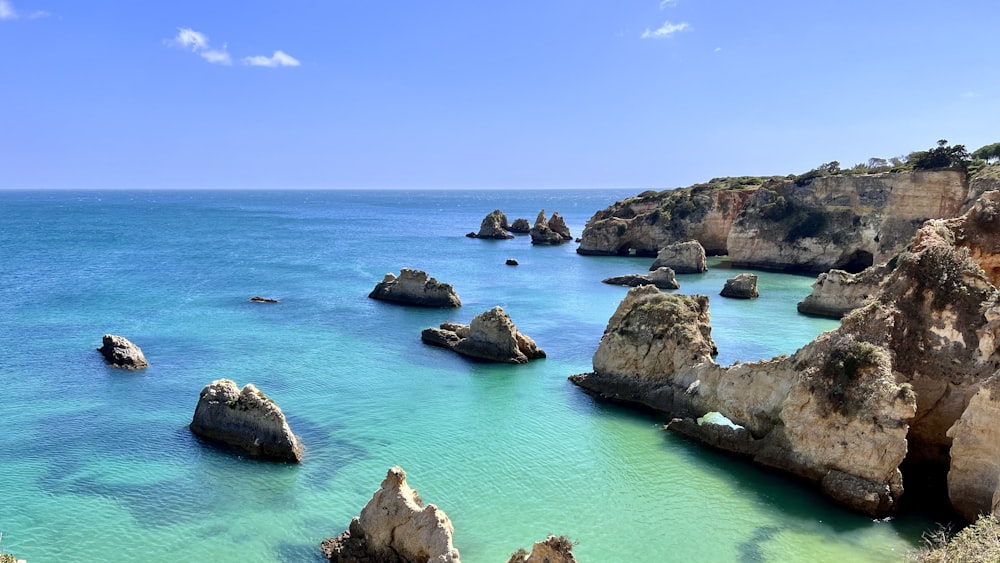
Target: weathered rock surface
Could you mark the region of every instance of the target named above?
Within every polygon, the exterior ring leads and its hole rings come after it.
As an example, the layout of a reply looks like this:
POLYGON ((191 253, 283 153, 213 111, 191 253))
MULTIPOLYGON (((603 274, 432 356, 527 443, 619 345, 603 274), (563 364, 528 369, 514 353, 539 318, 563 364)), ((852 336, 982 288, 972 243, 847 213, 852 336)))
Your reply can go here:
POLYGON ((705 248, 696 241, 692 240, 676 243, 668 244, 660 249, 654 262, 650 267, 651 271, 663 267, 668 267, 678 274, 702 273, 707 271, 707 262, 705 248))
POLYGON ((812 292, 796 305, 799 313, 840 318, 857 308, 863 305, 865 301, 877 292, 880 284, 888 273, 888 267, 883 264, 868 268, 857 274, 852 274, 842 270, 833 270, 820 274, 812 286, 812 292))
POLYGON ((398 277, 391 273, 387 273, 382 281, 378 283, 369 295, 370 298, 417 306, 449 308, 461 306, 461 302, 452 285, 440 282, 434 278, 429 278, 425 271, 403 268, 398 277))
POLYGON ((662 267, 648 274, 631 274, 607 278, 601 282, 614 285, 622 285, 634 287, 646 284, 651 284, 661 289, 679 289, 680 285, 677 281, 674 272, 671 268, 662 267))
POLYGON ((928 219, 953 217, 959 213, 968 191, 965 173, 956 169, 852 176, 833 176, 816 178, 804 184, 789 180, 768 183, 751 196, 729 232, 726 245, 733 266, 779 270, 823 272, 833 269, 842 269, 854 273, 874 264, 885 262, 905 247, 920 226, 928 219))
POLYGON ((553 245, 560 244, 573 240, 570 232, 563 219, 558 212, 554 212, 550 220, 546 220, 544 209, 539 212, 534 225, 530 230, 531 242, 536 245, 553 245))
POLYGON ((968 518, 988 509, 997 512, 1000 496, 1000 412, 996 381, 1000 378, 1000 293, 979 263, 992 264, 993 256, 982 243, 993 229, 1000 229, 1000 216, 989 211, 1000 195, 988 192, 963 217, 926 222, 905 250, 887 264, 888 272, 877 292, 860 307, 843 318, 840 328, 823 334, 791 356, 721 368, 711 361, 706 310, 700 301, 641 287, 631 291, 610 321, 594 359, 594 373, 572 377, 577 384, 604 397, 648 405, 683 421, 669 424, 671 429, 816 481, 828 495, 865 513, 883 515, 893 510, 903 492, 904 479, 899 467, 905 457, 907 471, 947 469, 949 498, 958 512, 968 518), (692 420, 717 411, 745 430, 698 428, 692 420))
POLYGON ((498 306, 474 317, 470 325, 462 325, 455 323, 444 323, 438 328, 428 328, 421 332, 421 339, 426 343, 450 349, 460 354, 477 359, 496 362, 522 364, 534 359, 544 358, 545 354, 531 338, 518 331, 510 318, 502 308, 498 306))
POLYGON ((573 543, 564 536, 549 535, 546 540, 534 543, 530 553, 522 549, 512 554, 507 563, 578 563, 573 553, 573 543))
POLYGON ((963 214, 985 193, 989 191, 1000 191, 1000 163, 985 166, 969 178, 969 191, 962 209, 963 214))
POLYGON ((97 349, 112 366, 128 369, 143 369, 148 367, 148 363, 143 353, 139 347, 124 337, 116 335, 106 334, 102 337, 102 346, 97 349))
POLYGON ((287 423, 281 408, 252 384, 247 384, 241 391, 233 380, 219 379, 203 388, 189 429, 197 436, 241 449, 253 457, 275 460, 301 462, 303 448, 287 423))
POLYGON ((515 238, 507 232, 509 228, 507 217, 501 210, 497 209, 490 213, 483 219, 478 233, 468 233, 466 236, 473 238, 502 240, 515 238))
POLYGON ((460 563, 460 554, 453 544, 453 525, 443 510, 432 504, 424 506, 422 499, 407 483, 405 471, 399 465, 389 469, 385 479, 358 516, 353 519, 348 530, 338 536, 323 541, 320 548, 324 556, 333 563, 460 563))
POLYGON ((748 273, 741 273, 734 277, 727 279, 720 295, 724 297, 746 299, 752 299, 759 297, 757 285, 758 279, 757 275, 748 273))
POLYGON ((510 226, 509 230, 511 233, 522 234, 530 234, 531 224, 526 218, 517 218, 510 226))

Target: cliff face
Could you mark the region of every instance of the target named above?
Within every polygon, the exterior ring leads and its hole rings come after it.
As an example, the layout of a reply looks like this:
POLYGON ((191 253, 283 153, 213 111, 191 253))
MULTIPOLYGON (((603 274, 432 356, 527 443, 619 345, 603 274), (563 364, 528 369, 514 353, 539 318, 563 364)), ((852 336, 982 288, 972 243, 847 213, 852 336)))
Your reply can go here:
POLYGON ((960 212, 968 191, 964 171, 940 170, 855 176, 833 176, 814 179, 802 186, 793 181, 772 182, 754 193, 729 231, 727 249, 734 266, 781 270, 823 272, 835 268, 857 273, 872 264, 884 262, 902 249, 925 220, 955 216, 960 212))
POLYGON ((836 269, 820 274, 812 286, 812 292, 797 305, 797 309, 800 313, 840 318, 864 304, 867 299, 877 293, 880 284, 889 271, 887 265, 881 264, 867 268, 856 274, 836 269))
POLYGON ((668 428, 705 442, 816 481, 828 495, 854 508, 876 516, 892 512, 903 492, 902 461, 915 471, 922 467, 947 467, 949 499, 958 512, 970 519, 1000 505, 1000 392, 995 391, 1000 374, 1000 293, 980 266, 992 264, 996 256, 988 244, 1000 230, 1000 192, 988 192, 961 218, 927 221, 906 249, 886 264, 887 275, 870 300, 844 318, 840 328, 823 334, 791 356, 722 368, 712 361, 706 298, 659 294, 644 286, 631 291, 612 317, 594 359, 594 373, 571 377, 576 384, 600 396, 646 405, 676 418, 668 428), (728 417, 737 427, 695 422, 711 411, 728 417))
POLYGON ((688 188, 659 192, 647 192, 637 197, 627 199, 595 214, 584 229, 577 253, 589 255, 626 255, 632 251, 641 256, 656 256, 660 249, 671 243, 696 239, 710 255, 725 254, 728 234, 732 224, 752 193, 756 190, 756 186, 740 186, 732 189, 688 188))

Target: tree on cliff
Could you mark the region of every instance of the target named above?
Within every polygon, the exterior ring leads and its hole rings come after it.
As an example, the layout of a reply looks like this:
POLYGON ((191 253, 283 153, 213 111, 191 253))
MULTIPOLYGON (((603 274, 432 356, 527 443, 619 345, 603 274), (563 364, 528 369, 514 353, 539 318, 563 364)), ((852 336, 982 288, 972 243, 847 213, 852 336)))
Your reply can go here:
POLYGON ((1000 161, 1000 142, 982 146, 971 154, 973 158, 974 158, 983 160, 990 164, 1000 161))
POLYGON ((949 146, 947 140, 942 139, 937 142, 938 146, 926 151, 918 151, 910 154, 906 162, 916 170, 929 170, 945 168, 966 168, 972 158, 965 146, 960 144, 949 146))

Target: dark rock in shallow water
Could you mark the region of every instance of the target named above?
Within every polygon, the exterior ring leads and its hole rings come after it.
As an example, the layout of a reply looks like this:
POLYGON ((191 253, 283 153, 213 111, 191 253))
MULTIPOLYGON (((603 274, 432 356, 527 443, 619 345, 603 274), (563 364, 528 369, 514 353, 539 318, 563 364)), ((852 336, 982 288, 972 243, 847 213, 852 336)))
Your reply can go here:
POLYGON ((679 289, 680 285, 677 281, 672 269, 666 267, 662 267, 649 274, 630 274, 622 276, 613 277, 602 280, 603 283, 615 285, 624 285, 634 287, 641 285, 654 285, 661 289, 679 289))
POLYGON ((432 504, 425 506, 419 495, 407 484, 405 471, 399 466, 390 468, 385 479, 358 516, 352 519, 348 530, 336 537, 324 540, 321 544, 321 552, 331 563, 460 563, 460 554, 453 544, 453 525, 444 511, 432 504))
POLYGON ((212 382, 202 390, 192 421, 189 426, 190 430, 198 436, 243 450, 251 456, 266 459, 300 462, 302 458, 302 447, 288 425, 280 408, 252 384, 248 384, 240 391, 233 380, 221 379, 212 382))
POLYGON ((509 259, 506 259, 505 264, 511 266, 515 266, 519 265, 519 262, 515 259, 511 258, 507 258, 509 259))
POLYGON ((733 278, 727 279, 724 288, 719 294, 724 297, 747 299, 758 298, 757 282, 758 278, 755 274, 746 273, 742 273, 733 278))
POLYGON ((148 363, 139 347, 134 344, 124 337, 110 334, 105 334, 102 339, 102 346, 97 349, 112 366, 128 369, 142 369, 148 367, 148 363))
POLYGON ((370 298, 417 306, 449 308, 461 306, 461 301, 450 284, 443 283, 431 278, 424 271, 402 268, 399 278, 391 273, 387 273, 383 280, 379 282, 369 295, 370 298))
POLYGON ((265 303, 278 303, 279 301, 278 299, 260 296, 254 296, 250 298, 250 302, 265 303))
POLYGON ((447 348, 463 355, 478 359, 497 362, 522 364, 530 360, 544 358, 545 354, 531 338, 519 332, 503 309, 498 306, 473 318, 471 325, 462 325, 455 323, 444 323, 438 328, 427 328, 421 334, 421 339, 426 343, 447 348))

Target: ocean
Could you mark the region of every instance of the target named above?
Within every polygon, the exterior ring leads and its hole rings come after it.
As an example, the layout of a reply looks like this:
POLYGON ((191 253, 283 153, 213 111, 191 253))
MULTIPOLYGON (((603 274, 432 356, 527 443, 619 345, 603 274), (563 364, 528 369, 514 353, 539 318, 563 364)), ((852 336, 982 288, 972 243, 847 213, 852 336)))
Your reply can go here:
MULTIPOLYGON (((892 561, 919 544, 927 517, 905 516, 880 522, 840 508, 807 485, 663 431, 664 417, 597 401, 569 383, 567 376, 587 371, 607 321, 629 288, 601 284, 604 277, 647 271, 651 258, 579 256, 575 244, 534 248, 526 235, 502 242, 466 238, 494 208, 533 222, 539 210, 560 212, 576 237, 594 212, 636 192, 626 190, 469 191, 136 191, 0 191, 0 389, 0 548, 32 563, 82 561, 320 562, 319 541, 344 531, 394 464, 402 466, 426 502, 438 505, 452 520, 463 562, 504 562, 512 552, 554 533, 571 537, 580 562, 751 561, 892 561), (201 388, 219 377, 254 384, 279 404, 306 449, 301 465, 255 461, 202 444, 187 431, 201 388), (420 342, 420 330, 448 320, 464 322, 499 304, 549 357, 520 366, 477 363, 420 342), (409 308, 366 298, 378 280, 403 267, 418 268, 454 286, 464 306, 451 310, 409 308), (151 367, 133 372, 109 368, 96 350, 104 333, 124 335, 143 349, 151 367), (278 304, 250 303, 253 295, 278 298, 278 304)), ((712 258, 709 273, 678 276, 682 292, 708 294, 720 364, 790 354, 838 321, 798 315, 795 306, 810 291, 811 277, 759 272, 760 299, 745 302, 718 297, 725 279, 736 274, 723 258, 712 258)))

